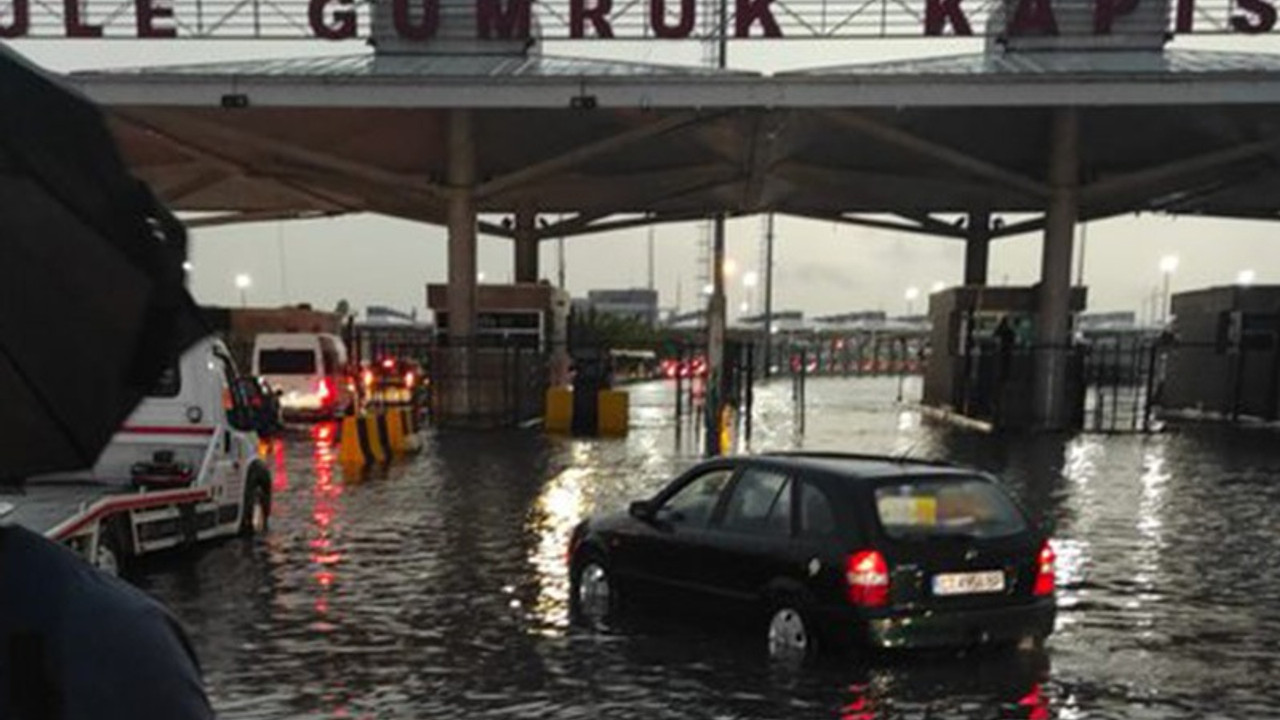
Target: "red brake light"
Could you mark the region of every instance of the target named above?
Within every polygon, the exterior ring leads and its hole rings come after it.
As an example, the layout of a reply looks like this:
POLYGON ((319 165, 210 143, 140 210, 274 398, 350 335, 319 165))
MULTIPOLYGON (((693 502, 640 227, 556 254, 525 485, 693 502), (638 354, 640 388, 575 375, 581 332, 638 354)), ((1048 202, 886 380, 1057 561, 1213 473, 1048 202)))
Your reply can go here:
POLYGON ((1056 584, 1056 573, 1055 566, 1056 556, 1049 541, 1045 540, 1038 554, 1036 575, 1033 590, 1033 594, 1037 596, 1045 596, 1053 594, 1056 584))
POLYGON ((859 551, 849 557, 846 566, 846 578, 848 585, 849 601, 856 606, 872 608, 886 606, 888 602, 890 581, 887 564, 884 557, 878 550, 859 551))

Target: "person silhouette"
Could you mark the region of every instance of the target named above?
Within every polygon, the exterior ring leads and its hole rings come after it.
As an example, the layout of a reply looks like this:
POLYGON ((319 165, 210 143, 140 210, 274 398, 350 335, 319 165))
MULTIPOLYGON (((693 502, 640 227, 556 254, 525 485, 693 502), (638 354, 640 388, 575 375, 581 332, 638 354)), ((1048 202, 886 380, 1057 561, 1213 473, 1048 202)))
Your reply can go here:
POLYGON ((72 551, 20 526, 0 527, 0 718, 19 720, 109 720, 129 718, 163 718, 171 720, 205 720, 215 717, 201 682, 199 664, 182 628, 166 609, 139 590, 89 565, 72 551))

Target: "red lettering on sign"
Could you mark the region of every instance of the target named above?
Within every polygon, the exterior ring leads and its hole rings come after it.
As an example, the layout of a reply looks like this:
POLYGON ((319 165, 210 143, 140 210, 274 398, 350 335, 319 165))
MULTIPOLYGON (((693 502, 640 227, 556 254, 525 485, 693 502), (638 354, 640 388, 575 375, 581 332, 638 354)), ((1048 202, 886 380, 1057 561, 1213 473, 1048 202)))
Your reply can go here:
POLYGON ((29 32, 30 26, 29 0, 13 0, 13 17, 11 22, 7 25, 0 24, 0 38, 18 38, 23 37, 29 32))
POLYGON ((1264 33, 1270 31, 1275 27, 1277 19, 1277 12, 1275 7, 1265 0, 1237 0, 1238 7, 1245 12, 1241 14, 1233 14, 1230 20, 1231 26, 1236 30, 1243 33, 1252 34, 1264 33))
POLYGON ((1015 36, 1038 35, 1057 35, 1058 31, 1050 0, 1019 0, 1013 21, 1010 27, 1010 34, 1015 36))
POLYGON ((346 39, 354 37, 357 29, 356 15, 352 7, 352 0, 310 0, 308 10, 308 17, 311 28, 316 37, 323 39, 336 40, 346 39), (331 16, 331 21, 326 15, 327 6, 331 3, 345 9, 335 10, 331 16))
POLYGON ((1179 33, 1189 33, 1193 30, 1194 16, 1194 6, 1195 0, 1178 0, 1177 5, 1175 31, 1179 33))
POLYGON ((951 25, 957 36, 972 36, 972 30, 969 22, 961 6, 961 0, 927 0, 926 5, 925 28, 924 35, 929 36, 938 36, 943 35, 947 24, 951 25))
POLYGON ((502 0, 477 0, 476 11, 478 35, 480 39, 493 39, 495 35, 499 39, 528 39, 530 35, 531 13, 531 0, 508 0, 505 9, 502 5, 502 0))
POLYGON ((64 0, 64 26, 68 38, 98 38, 102 36, 102 26, 85 24, 81 19, 80 12, 81 10, 79 0, 64 0))
POLYGON ((782 33, 770 7, 772 0, 736 0, 735 31, 735 38, 750 38, 751 27, 758 21, 763 29, 763 37, 770 38, 782 38, 782 33))
POLYGON ((650 21, 656 37, 667 39, 678 39, 687 38, 692 32, 696 18, 695 0, 680 0, 680 21, 674 26, 666 25, 665 0, 650 0, 650 21))
POLYGON ((1137 7, 1139 0, 1096 0, 1094 16, 1094 33, 1100 35, 1106 35, 1111 33, 1115 20, 1123 16, 1131 14, 1137 7))
POLYGON ((172 26, 162 27, 155 27, 155 20, 173 20, 173 5, 155 5, 153 0, 135 0, 137 34, 138 38, 176 38, 176 28, 172 26))
POLYGON ((404 39, 418 41, 425 41, 435 36, 439 27, 439 0, 418 0, 420 3, 421 17, 415 21, 410 12, 410 0, 393 0, 393 21, 397 34, 404 39))
POLYGON ((599 0, 594 7, 587 7, 586 0, 570 0, 570 38, 579 39, 586 37, 585 28, 585 21, 590 20, 597 37, 606 39, 615 37, 607 16, 612 8, 612 0, 599 0))

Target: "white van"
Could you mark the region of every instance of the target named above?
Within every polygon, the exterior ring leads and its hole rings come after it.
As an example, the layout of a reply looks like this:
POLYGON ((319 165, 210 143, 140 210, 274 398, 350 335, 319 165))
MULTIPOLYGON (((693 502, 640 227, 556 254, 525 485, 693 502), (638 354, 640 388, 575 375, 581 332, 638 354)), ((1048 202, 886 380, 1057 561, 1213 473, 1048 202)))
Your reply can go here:
POLYGON ((332 419, 353 411, 356 401, 354 381, 348 372, 347 352, 343 341, 337 335, 316 333, 259 334, 255 340, 252 365, 254 374, 261 376, 280 393, 280 406, 285 417, 316 419, 332 419))

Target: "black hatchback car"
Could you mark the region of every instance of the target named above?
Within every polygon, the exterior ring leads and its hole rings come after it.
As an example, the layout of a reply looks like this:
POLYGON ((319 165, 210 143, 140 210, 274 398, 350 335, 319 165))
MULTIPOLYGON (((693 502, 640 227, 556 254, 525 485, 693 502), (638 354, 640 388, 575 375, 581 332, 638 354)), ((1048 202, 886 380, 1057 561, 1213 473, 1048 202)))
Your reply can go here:
POLYGON ((993 478, 977 471, 937 463, 882 457, 836 454, 796 453, 717 459, 701 463, 671 483, 653 499, 632 503, 627 514, 588 519, 574 529, 570 542, 571 611, 576 620, 592 625, 608 623, 629 601, 649 598, 682 608, 691 606, 753 618, 766 636, 771 656, 809 655, 821 644, 883 648, 961 646, 992 643, 1038 647, 1052 631, 1056 613, 1054 555, 1048 540, 993 478))

